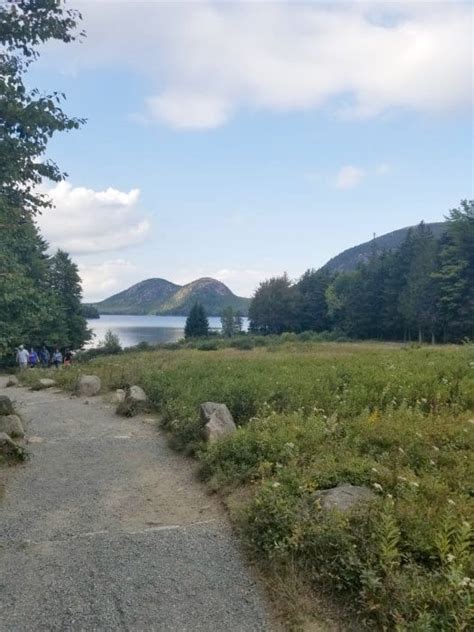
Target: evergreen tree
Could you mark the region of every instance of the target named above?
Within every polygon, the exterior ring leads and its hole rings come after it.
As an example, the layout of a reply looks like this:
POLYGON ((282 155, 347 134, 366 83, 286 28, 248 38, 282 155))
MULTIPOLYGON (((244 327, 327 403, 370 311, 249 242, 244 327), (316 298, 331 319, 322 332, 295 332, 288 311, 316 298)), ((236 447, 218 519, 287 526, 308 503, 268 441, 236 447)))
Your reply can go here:
POLYGON ((441 245, 439 273, 435 275, 439 283, 440 307, 444 340, 451 339, 458 340, 465 336, 474 340, 474 201, 462 201, 459 208, 451 210, 448 218, 448 228, 446 236, 441 245))
POLYGON ((236 316, 232 307, 233 306, 228 306, 223 309, 221 316, 221 321, 222 335, 226 337, 232 337, 236 332, 236 321, 235 323, 236 316))
POLYGON ((77 265, 72 262, 68 254, 60 249, 51 259, 50 272, 50 287, 60 308, 66 327, 66 334, 63 345, 74 349, 79 347, 92 336, 87 328, 87 324, 82 312, 81 304, 82 292, 79 274, 78 273, 77 265))
POLYGON ((261 283, 255 293, 249 308, 249 316, 251 323, 251 329, 262 333, 275 334, 279 334, 285 331, 294 331, 297 326, 297 289, 291 282, 285 273, 283 276, 270 279, 261 283))
POLYGON ((298 296, 297 301, 297 314, 298 328, 302 331, 310 330, 319 332, 329 329, 330 325, 328 314, 328 308, 326 298, 326 292, 331 280, 330 275, 324 271, 316 271, 311 269, 306 271, 297 283, 298 296))
POLYGON ((206 337, 209 333, 209 324, 206 313, 203 306, 196 302, 191 309, 185 325, 185 338, 206 337))
POLYGON ((0 5, 0 280, 0 356, 19 343, 35 344, 65 334, 61 329, 61 308, 49 285, 50 260, 46 253, 46 244, 39 234, 34 222, 35 216, 44 208, 50 205, 50 200, 38 190, 44 178, 57 182, 64 178, 56 164, 43 158, 48 141, 57 132, 77 128, 82 121, 67 116, 61 109, 60 104, 64 96, 57 93, 42 94, 37 90, 27 90, 24 79, 28 67, 38 56, 37 46, 51 40, 69 42, 75 38, 77 23, 80 18, 79 12, 65 9, 63 3, 46 0, 11 0, 0 5))
POLYGON ((434 342, 437 318, 437 289, 434 277, 437 259, 437 244, 431 232, 422 222, 413 235, 413 252, 406 279, 406 283, 400 295, 399 302, 399 309, 409 330, 415 330, 419 342, 423 342, 426 332, 434 342))
POLYGON ((236 311, 234 315, 234 327, 235 333, 241 333, 243 329, 243 319, 242 315, 240 311, 236 311))

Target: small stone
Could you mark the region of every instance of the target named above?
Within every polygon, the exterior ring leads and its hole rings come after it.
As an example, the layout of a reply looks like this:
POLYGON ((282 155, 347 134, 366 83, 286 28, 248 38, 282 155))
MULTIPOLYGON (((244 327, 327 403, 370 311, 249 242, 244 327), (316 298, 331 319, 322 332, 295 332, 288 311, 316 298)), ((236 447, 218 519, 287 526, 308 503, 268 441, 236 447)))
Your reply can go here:
POLYGON ((5 396, 0 396, 0 416, 3 415, 10 415, 14 413, 13 405, 9 397, 5 396))
POLYGON ((25 435, 21 420, 18 415, 12 414, 13 415, 0 416, 0 433, 4 433, 8 435, 12 438, 23 438, 25 435))
POLYGON ((75 387, 75 392, 80 396, 84 396, 88 397, 97 395, 101 389, 101 381, 99 377, 94 375, 83 375, 78 378, 75 387))
POLYGON ((114 404, 118 404, 124 401, 126 396, 126 394, 124 389, 117 389, 112 396, 111 401, 114 404))
POLYGON ((7 383, 6 382, 6 387, 15 387, 20 385, 20 383, 17 377, 13 375, 9 377, 7 383))

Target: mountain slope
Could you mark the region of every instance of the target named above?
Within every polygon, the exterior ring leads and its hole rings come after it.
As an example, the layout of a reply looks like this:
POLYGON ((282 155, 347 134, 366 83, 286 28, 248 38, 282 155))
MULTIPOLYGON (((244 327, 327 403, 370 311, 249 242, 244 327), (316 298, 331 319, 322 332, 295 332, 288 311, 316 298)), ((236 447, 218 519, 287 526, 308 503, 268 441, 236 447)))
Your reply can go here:
POLYGON ((232 306, 235 310, 239 310, 243 315, 247 315, 250 299, 239 297, 233 294, 226 285, 214 279, 208 278, 199 279, 184 286, 180 286, 163 279, 152 278, 136 284, 127 289, 94 305, 101 314, 142 315, 147 314, 170 315, 188 315, 191 308, 195 302, 201 303, 209 316, 219 315, 226 306, 232 306))
MULTIPOLYGON (((415 230, 416 226, 412 226, 396 230, 354 247, 348 249, 344 251, 328 261, 321 269, 331 272, 347 272, 355 270, 359 264, 368 261, 374 249, 374 244, 377 253, 397 249, 405 239, 410 228, 415 230)), ((446 222, 437 222, 435 223, 427 223, 426 226, 429 227, 435 237, 438 238, 444 233, 446 226, 446 222)))
POLYGON ((235 310, 239 310, 244 314, 248 312, 249 299, 236 296, 231 291, 225 284, 211 278, 201 278, 186 285, 181 288, 166 301, 161 305, 160 314, 172 314, 187 315, 194 304, 198 302, 203 305, 208 315, 219 315, 225 306, 232 306, 235 310))
POLYGON ((160 308, 161 304, 181 287, 164 279, 156 278, 152 278, 140 282, 123 291, 95 304, 95 306, 101 314, 144 314, 155 313, 160 308))

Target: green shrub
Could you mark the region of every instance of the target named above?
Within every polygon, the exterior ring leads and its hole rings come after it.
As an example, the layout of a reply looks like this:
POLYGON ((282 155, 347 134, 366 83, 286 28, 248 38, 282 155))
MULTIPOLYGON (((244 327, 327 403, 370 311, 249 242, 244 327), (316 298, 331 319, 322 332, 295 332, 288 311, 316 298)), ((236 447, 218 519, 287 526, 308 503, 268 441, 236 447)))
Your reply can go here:
MULTIPOLYGON (((473 440, 474 426, 474 355, 472 346, 403 348, 399 345, 321 343, 324 333, 282 338, 245 336, 229 340, 252 342, 253 353, 244 354, 222 347, 227 343, 218 338, 212 340, 219 348, 204 357, 195 343, 177 348, 95 358, 88 363, 87 372, 99 374, 105 387, 120 388, 136 382, 142 386, 172 434, 175 447, 199 452, 203 474, 216 490, 229 490, 243 486, 249 498, 237 516, 243 534, 256 555, 277 568, 292 564, 306 581, 344 595, 356 612, 358 620, 377 629, 438 631, 471 629, 469 592, 472 587, 473 562, 470 548, 474 503, 473 440), (343 482, 367 486, 377 493, 371 509, 342 516, 321 511, 313 499, 314 492, 343 482), (226 402, 238 425, 237 433, 211 446, 203 446, 200 435, 199 404, 205 401, 226 402)), ((50 373, 63 387, 70 387, 83 367, 77 366, 50 373)))

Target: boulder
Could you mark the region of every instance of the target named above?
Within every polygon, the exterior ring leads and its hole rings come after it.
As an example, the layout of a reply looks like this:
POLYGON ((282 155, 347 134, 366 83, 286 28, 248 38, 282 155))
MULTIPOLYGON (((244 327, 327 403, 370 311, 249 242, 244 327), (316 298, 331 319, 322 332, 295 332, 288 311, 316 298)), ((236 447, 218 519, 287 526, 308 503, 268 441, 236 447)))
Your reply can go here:
POLYGON ((145 405, 148 400, 147 396, 143 389, 139 386, 133 385, 128 390, 126 394, 126 398, 129 402, 134 404, 141 405, 141 404, 145 405))
POLYGON ((235 432, 236 426, 232 416, 226 405, 221 403, 205 402, 200 406, 200 417, 203 435, 207 442, 212 443, 235 432))
POLYGON ((99 377, 94 375, 83 375, 78 378, 75 386, 75 390, 76 394, 80 396, 84 396, 88 397, 97 395, 101 389, 101 381, 99 377))
POLYGON ((13 415, 0 416, 0 433, 4 433, 8 435, 12 438, 23 438, 25 435, 21 420, 18 415, 12 414, 13 415))
POLYGON ((52 387, 56 385, 56 381, 52 379, 48 378, 43 378, 38 381, 39 386, 44 389, 52 387))
POLYGON ((369 502, 375 498, 375 493, 368 488, 363 486, 356 486, 344 483, 333 488, 314 492, 311 496, 312 500, 317 501, 323 510, 330 510, 335 509, 341 512, 346 512, 362 504, 369 502))
POLYGON ((23 449, 12 440, 6 433, 0 432, 0 455, 7 457, 14 457, 19 459, 23 459, 25 457, 25 453, 23 449))
POLYGON ((117 389, 114 394, 113 394, 111 399, 112 403, 117 404, 121 403, 125 400, 125 396, 126 396, 125 390, 121 389, 117 389))
POLYGON ((9 397, 5 396, 0 396, 0 416, 6 415, 10 415, 14 413, 13 405, 9 397))
POLYGON ((7 384, 6 382, 6 387, 15 387, 20 385, 20 383, 17 377, 13 375, 11 375, 8 379, 7 384))
MULTIPOLYGON (((147 408, 148 398, 146 394, 142 388, 136 385, 134 385, 128 388, 122 400, 117 403, 116 414, 129 417, 133 417, 138 413, 143 411, 147 408)), ((118 397, 122 397, 122 395, 117 395, 117 391, 114 396, 118 397)))

